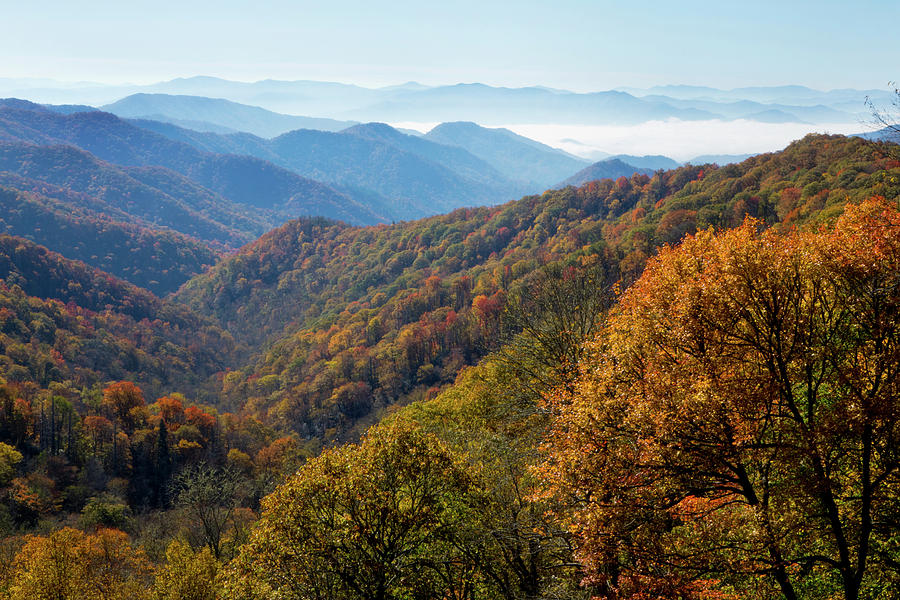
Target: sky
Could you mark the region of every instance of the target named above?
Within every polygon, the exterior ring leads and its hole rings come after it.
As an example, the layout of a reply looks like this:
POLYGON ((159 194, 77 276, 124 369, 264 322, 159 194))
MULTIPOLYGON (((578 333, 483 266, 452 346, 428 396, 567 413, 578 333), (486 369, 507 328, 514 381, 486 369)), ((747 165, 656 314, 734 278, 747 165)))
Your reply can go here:
POLYGON ((895 0, 820 1, 657 1, 553 0, 547 1, 417 0, 385 2, 354 0, 301 1, 167 0, 46 0, 39 2, 0 0, 4 25, 0 43, 0 77, 38 77, 111 83, 146 83, 199 74, 249 81, 271 78, 341 81, 373 87, 414 80, 431 85, 476 81, 505 86, 542 85, 580 91, 679 83, 727 88, 755 85, 801 84, 822 90, 845 87, 885 89, 888 82, 900 79, 900 46, 892 29, 900 18, 900 3, 895 0))

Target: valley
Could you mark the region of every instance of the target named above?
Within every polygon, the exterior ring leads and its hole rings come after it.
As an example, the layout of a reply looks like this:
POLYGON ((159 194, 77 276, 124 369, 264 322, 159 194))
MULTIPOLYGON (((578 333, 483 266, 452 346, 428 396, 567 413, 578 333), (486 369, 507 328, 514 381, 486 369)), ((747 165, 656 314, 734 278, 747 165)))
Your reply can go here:
MULTIPOLYGON (((73 21, 102 53, 61 58, 46 78, 36 58, 20 77, 12 55, 0 87, 0 553, 0 600, 876 600, 900 595, 900 152, 896 92, 873 87, 869 79, 783 66, 814 51, 838 65, 840 52, 792 25, 792 52, 771 15, 764 17, 772 48, 746 45, 743 26, 764 18, 720 7, 653 7, 653 15, 563 0, 557 7, 441 6, 261 7, 254 16, 231 5, 163 7, 138 15, 125 5, 76 13, 57 5, 40 22, 68 40, 54 22, 73 21), (389 31, 404 41, 402 67, 383 58, 389 31), (113 50, 104 45, 126 29, 134 37, 113 50), (145 29, 170 33, 147 41, 145 29)), ((33 57, 53 54, 46 38, 33 57)), ((798 17, 795 6, 769 12, 798 17)))

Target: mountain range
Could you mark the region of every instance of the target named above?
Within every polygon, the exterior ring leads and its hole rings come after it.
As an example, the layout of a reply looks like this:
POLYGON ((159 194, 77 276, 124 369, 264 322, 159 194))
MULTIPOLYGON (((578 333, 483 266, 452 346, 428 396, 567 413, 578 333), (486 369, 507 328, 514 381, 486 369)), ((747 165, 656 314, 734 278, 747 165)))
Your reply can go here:
POLYGON ((245 105, 221 99, 187 95, 147 94, 140 93, 131 95, 116 102, 100 107, 104 111, 126 118, 162 121, 192 129, 217 133, 248 132, 261 137, 270 138, 297 129, 312 129, 328 131, 339 131, 358 123, 350 121, 340 121, 332 119, 294 116, 277 113, 253 106, 245 105))
MULTIPOLYGON (((836 220, 848 206, 880 196, 880 219, 900 195, 899 147, 854 137, 811 135, 777 152, 758 155, 725 167, 709 164, 640 171, 616 158, 604 161, 626 173, 487 206, 463 207, 421 219, 356 225, 316 215, 266 225, 284 214, 227 198, 194 181, 194 160, 215 162, 232 156, 202 150, 106 113, 72 111, 68 116, 22 105, 0 109, 0 442, 23 457, 5 486, 22 493, 0 498, 9 520, 26 528, 87 521, 93 510, 101 523, 119 518, 91 507, 106 502, 124 515, 115 524, 175 520, 157 491, 203 464, 227 465, 246 482, 246 518, 279 475, 316 462, 316 455, 341 457, 347 442, 375 443, 371 426, 395 427, 399 419, 460 446, 459 464, 469 466, 473 447, 493 470, 483 480, 512 489, 533 472, 527 470, 550 414, 538 404, 542 391, 573 375, 569 351, 592 333, 606 308, 652 265, 667 264, 672 278, 696 264, 696 256, 660 264, 689 235, 700 245, 752 218, 741 236, 772 228, 815 240, 813 231, 836 220), (159 166, 165 151, 178 152, 186 164, 159 166)), ((364 124, 341 133, 311 132, 344 143, 365 143, 483 175, 485 160, 462 148, 404 134, 384 124, 364 124)), ((194 132, 161 122, 153 126, 208 140, 249 139, 276 154, 283 140, 194 132)), ((477 509, 489 497, 493 513, 508 518, 510 493, 477 489, 477 509)), ((502 132, 465 127, 464 132, 529 145, 502 132)), ((467 521, 465 535, 479 549, 493 526, 474 531, 467 521)), ((860 266, 838 248, 833 260, 858 276, 860 266)), ((535 532, 543 531, 545 511, 534 510, 535 532)), ((696 309, 697 295, 684 297, 684 311, 696 309)), ((750 260, 761 279, 771 273, 750 260)), ((262 504, 263 515, 273 507, 272 496, 262 504)), ((513 514, 509 531, 522 524, 513 514)), ((348 487, 351 504, 359 490, 348 487)))
MULTIPOLYGON (((514 88, 495 87, 479 83, 465 83, 432 87, 413 83, 375 89, 333 82, 264 80, 255 82, 239 82, 204 76, 197 76, 139 86, 117 86, 96 84, 68 85, 45 81, 12 80, 0 83, 0 93, 58 104, 108 105, 132 94, 155 94, 203 96, 251 105, 282 113, 358 121, 409 121, 432 122, 467 120, 486 125, 507 125, 515 123, 627 124, 669 119, 694 120, 723 119, 744 119, 766 122, 852 123, 868 112, 864 103, 867 97, 879 103, 890 103, 892 94, 885 90, 841 90, 821 91, 799 86, 762 87, 727 90, 688 86, 665 86, 648 89, 625 89, 582 93, 542 87, 514 88)), ((177 118, 192 121, 200 114, 190 111, 177 118)), ((157 115, 146 108, 139 108, 140 116, 157 115)), ((232 126, 219 122, 216 127, 232 126)))
MULTIPOLYGON (((655 171, 679 166, 665 156, 618 155, 593 163, 501 128, 487 128, 471 122, 444 122, 422 135, 412 135, 382 123, 360 123, 334 131, 299 129, 268 138, 247 132, 219 133, 182 127, 174 123, 140 118, 126 119, 82 105, 44 106, 21 100, 0 100, 0 199, 5 212, 0 218, 0 231, 17 234, 164 296, 217 262, 219 258, 296 216, 321 216, 357 225, 409 220, 473 205, 492 205, 554 187, 579 186, 596 179, 654 175, 655 171), (172 266, 169 256, 181 256, 172 266)), ((135 98, 135 106, 157 113, 193 107, 201 112, 180 114, 184 117, 200 117, 204 105, 215 107, 215 118, 241 126, 242 114, 258 115, 257 127, 292 126, 291 117, 234 103, 206 98, 148 96, 135 98)), ((694 159, 693 164, 724 163, 740 160, 743 156, 711 156, 694 159)), ((394 92, 422 91, 415 85, 394 92)), ((327 122, 337 128, 345 123, 327 122)))
MULTIPOLYGON (((298 215, 323 216, 357 225, 408 219, 476 204, 491 204, 529 192, 543 191, 552 182, 514 181, 460 145, 441 144, 424 137, 408 135, 381 123, 359 124, 335 133, 305 129, 266 139, 246 133, 226 135, 200 132, 157 121, 124 119, 82 106, 43 106, 13 99, 0 101, 0 232, 20 235, 164 296, 216 262, 219 257, 298 215), (302 173, 327 181, 321 184, 302 173)), ((534 164, 548 156, 563 173, 583 163, 554 149, 509 134, 470 125, 470 132, 487 138, 502 137, 512 155, 524 148, 534 164)), ((519 161, 523 171, 529 161, 519 161)))

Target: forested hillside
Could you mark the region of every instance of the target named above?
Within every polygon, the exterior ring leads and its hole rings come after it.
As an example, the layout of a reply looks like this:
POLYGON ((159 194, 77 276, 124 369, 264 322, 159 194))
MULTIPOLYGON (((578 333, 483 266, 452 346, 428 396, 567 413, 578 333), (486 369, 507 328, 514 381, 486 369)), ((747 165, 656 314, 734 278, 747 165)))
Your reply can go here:
POLYGON ((461 367, 474 363, 497 343, 505 295, 542 265, 558 263, 577 268, 596 268, 608 278, 630 281, 639 275, 646 260, 662 245, 676 243, 685 235, 709 227, 734 227, 749 215, 768 225, 791 226, 809 221, 824 222, 840 213, 844 206, 874 195, 897 196, 900 165, 863 140, 813 135, 778 153, 761 155, 730 167, 692 166, 655 174, 601 181, 531 197, 498 207, 463 210, 413 223, 356 229, 320 220, 299 220, 271 233, 187 284, 177 297, 198 312, 210 315, 239 339, 253 346, 269 341, 247 366, 225 378, 222 397, 229 406, 242 405, 265 420, 316 440, 335 438, 373 420, 387 407, 422 397, 452 382, 461 367))
MULTIPOLYGON (((174 291, 189 278, 202 272, 218 260, 219 254, 208 245, 178 233, 114 220, 103 214, 33 193, 0 187, 0 231, 9 234, 24 234, 31 241, 60 253, 72 259, 79 260, 162 296, 174 291)), ((72 196, 65 194, 67 200, 72 196)))
MULTIPOLYGON (((839 136, 810 136, 780 151, 724 167, 705 165, 591 182, 492 207, 466 209, 414 222, 360 228, 316 217, 291 221, 191 279, 170 301, 19 238, 0 236, 0 526, 10 533, 0 590, 14 600, 35 597, 39 590, 110 589, 115 597, 174 598, 196 589, 199 599, 453 597, 462 599, 589 598, 767 599, 792 588, 798 597, 861 598, 860 589, 896 589, 890 532, 897 465, 891 400, 896 384, 896 230, 900 175, 895 147, 839 136), (797 333, 783 356, 751 334, 758 315, 779 316, 765 325, 797 333), (792 508, 767 522, 760 498, 792 508), (777 396, 769 422, 745 418, 777 396), (824 480, 819 446, 835 457, 824 480), (867 558, 864 566, 841 567, 842 555, 867 558), (798 413, 790 409, 801 393, 815 402, 798 413), (830 546, 835 529, 854 532, 848 541, 830 546), (765 300, 798 299, 767 312, 765 300), (822 383, 813 396, 806 377, 812 372, 822 383), (60 572, 58 564, 85 564, 76 572, 60 572), (804 425, 814 428, 815 444, 802 434, 804 425), (831 505, 838 507, 836 519, 822 519, 831 505), (841 482, 826 494, 823 481, 841 482)), ((70 190, 24 178, 47 194, 7 192, 13 218, 43 218, 70 190)), ((54 216, 60 232, 89 225, 97 197, 82 195, 84 215, 54 216)))
POLYGON ((702 232, 660 252, 634 284, 615 299, 549 273, 532 295, 544 311, 510 309, 527 327, 512 342, 460 376, 454 386, 432 400, 414 403, 371 429, 359 444, 346 445, 313 458, 267 499, 247 545, 226 568, 225 597, 242 598, 255 589, 265 597, 377 597, 373 587, 396 597, 414 593, 467 598, 735 599, 891 597, 900 582, 893 539, 896 529, 898 359, 897 326, 900 211, 896 201, 877 197, 848 208, 834 226, 767 229, 752 217, 736 230, 702 232), (593 296, 596 322, 570 338, 582 301, 593 296))
POLYGON ((323 184, 308 179, 255 157, 221 155, 201 151, 191 146, 130 124, 114 115, 97 111, 66 115, 55 113, 37 105, 30 105, 29 109, 0 107, 0 140, 42 145, 65 144, 79 148, 102 160, 126 167, 163 167, 181 175, 234 203, 245 204, 256 208, 293 210, 292 216, 317 214, 358 223, 378 223, 382 218, 367 207, 323 184))
POLYGON ((246 210, 171 172, 118 167, 100 160, 88 153, 70 146, 36 146, 29 144, 0 144, 0 175, 6 185, 23 190, 51 195, 61 201, 123 219, 132 219, 172 229, 193 237, 226 247, 240 246, 255 233, 266 226, 265 215, 258 217, 248 215, 246 210))
POLYGON ((205 388, 208 378, 226 367, 233 345, 231 337, 181 305, 160 300, 151 293, 78 262, 72 261, 21 238, 0 235, 0 271, 3 275, 3 320, 4 380, 25 384, 30 382, 41 387, 60 382, 80 388, 118 379, 127 379, 145 386, 149 392, 161 395, 167 391, 198 391, 205 388))

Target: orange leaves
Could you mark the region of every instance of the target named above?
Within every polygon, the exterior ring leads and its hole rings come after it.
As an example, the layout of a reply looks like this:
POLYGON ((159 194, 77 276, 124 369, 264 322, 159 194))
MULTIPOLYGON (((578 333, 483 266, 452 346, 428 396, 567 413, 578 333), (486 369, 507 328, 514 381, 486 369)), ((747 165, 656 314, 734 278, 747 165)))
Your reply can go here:
POLYGON ((111 384, 104 389, 103 394, 103 405, 118 419, 122 426, 131 429, 135 426, 133 409, 143 407, 145 403, 142 391, 139 387, 132 383, 127 381, 119 381, 111 384))
POLYGON ((28 536, 25 543, 14 559, 16 577, 10 591, 12 600, 51 600, 65 598, 72 600, 138 598, 146 597, 144 589, 152 569, 142 551, 132 548, 126 534, 115 529, 101 529, 91 535, 68 527, 58 530, 47 537, 28 536))
POLYGON ((184 414, 183 397, 179 397, 180 395, 164 396, 156 401, 158 408, 160 417, 164 420, 170 431, 174 431, 177 427, 184 419, 184 414))
POLYGON ((189 406, 184 412, 185 423, 196 427, 208 438, 212 432, 216 425, 216 420, 214 416, 195 406, 189 406))
POLYGON ((498 291, 490 296, 480 294, 473 299, 472 306, 478 313, 479 318, 486 320, 493 318, 497 315, 503 306, 506 294, 502 291, 498 291))
MULTIPOLYGON (((580 555, 596 578, 613 569, 639 577, 655 571, 691 581, 708 576, 752 577, 765 563, 784 595, 792 594, 791 561, 818 552, 851 530, 875 537, 863 507, 894 523, 889 500, 900 494, 894 461, 880 459, 899 452, 900 412, 895 400, 900 384, 900 219, 896 203, 877 198, 848 209, 832 230, 778 234, 749 219, 738 229, 719 234, 704 230, 650 260, 642 277, 622 295, 600 338, 592 345, 591 365, 577 383, 574 400, 554 404, 559 413, 546 446, 548 457, 542 469, 558 498, 574 498, 572 521, 580 555), (820 519, 833 506, 832 521, 820 519), (617 554, 622 544, 629 544, 627 554, 617 554)), ((811 567, 825 574, 845 555, 867 551, 869 537, 830 550, 811 567)))

